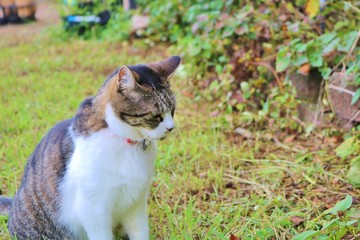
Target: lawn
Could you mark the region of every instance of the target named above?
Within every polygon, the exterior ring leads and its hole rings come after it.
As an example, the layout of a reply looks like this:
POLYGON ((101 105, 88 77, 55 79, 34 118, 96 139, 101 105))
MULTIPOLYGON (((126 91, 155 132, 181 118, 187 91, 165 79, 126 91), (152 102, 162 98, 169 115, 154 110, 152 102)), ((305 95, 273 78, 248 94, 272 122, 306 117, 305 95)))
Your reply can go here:
MULTIPOLYGON (((246 138, 233 133, 239 122, 236 114, 214 114, 215 104, 195 97, 186 76, 187 70, 181 68, 171 81, 177 96, 178 106, 175 115, 177 127, 171 136, 161 142, 149 202, 151 239, 290 239, 305 230, 322 230, 332 239, 340 239, 343 233, 345 239, 355 239, 360 233, 359 226, 348 223, 351 218, 322 213, 350 194, 353 198, 353 213, 359 205, 360 191, 349 184, 346 177, 349 159, 341 159, 335 155, 335 150, 343 141, 343 137, 325 136, 322 131, 316 131, 308 135, 300 134, 293 138, 274 126, 260 130, 251 128, 252 137, 246 138), (281 139, 274 139, 275 132, 281 139), (327 228, 322 228, 333 221, 327 228)), ((170 54, 165 45, 149 48, 140 41, 128 42, 112 42, 72 39, 65 41, 55 39, 52 32, 48 31, 28 42, 15 42, 10 38, 2 39, 0 55, 1 96, 0 111, 0 190, 3 195, 14 195, 20 182, 26 160, 42 137, 55 123, 73 116, 78 106, 84 98, 95 93, 109 74, 120 65, 142 63, 160 59, 170 54)), ((9 239, 6 227, 6 216, 0 219, 0 239, 9 239)))

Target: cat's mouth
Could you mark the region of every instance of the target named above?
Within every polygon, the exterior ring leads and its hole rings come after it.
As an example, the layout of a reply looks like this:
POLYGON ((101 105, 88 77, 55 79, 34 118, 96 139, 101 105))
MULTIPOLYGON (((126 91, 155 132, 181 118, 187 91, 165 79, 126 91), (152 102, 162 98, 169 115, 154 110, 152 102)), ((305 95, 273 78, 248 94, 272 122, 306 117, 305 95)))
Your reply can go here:
POLYGON ((146 130, 142 132, 142 136, 143 135, 145 139, 150 139, 156 141, 163 140, 167 138, 170 132, 170 131, 161 132, 157 131, 146 131, 146 130))

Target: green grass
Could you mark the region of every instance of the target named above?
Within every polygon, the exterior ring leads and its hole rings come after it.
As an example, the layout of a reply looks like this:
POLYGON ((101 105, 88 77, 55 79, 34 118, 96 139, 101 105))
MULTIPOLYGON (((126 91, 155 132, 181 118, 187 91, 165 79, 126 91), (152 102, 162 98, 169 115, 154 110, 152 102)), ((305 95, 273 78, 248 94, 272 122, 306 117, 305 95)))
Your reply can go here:
MULTIPOLYGON (((172 79, 175 92, 178 92, 178 107, 176 113, 176 131, 167 139, 159 143, 160 148, 156 165, 156 172, 149 202, 150 223, 152 239, 229 239, 231 233, 242 239, 289 239, 307 229, 320 229, 333 218, 320 214, 348 194, 359 200, 360 191, 352 187, 346 180, 348 161, 337 158, 334 151, 339 142, 331 143, 323 142, 323 136, 319 134, 299 137, 285 146, 274 143, 269 136, 279 129, 253 130, 254 138, 246 140, 232 133, 237 120, 237 114, 213 117, 211 112, 214 107, 211 103, 189 97, 184 91, 191 91, 192 87, 187 79, 178 75, 172 79), (301 219, 300 223, 296 223, 295 218, 301 219), (302 145, 301 151, 295 150, 302 145)), ((168 54, 165 46, 148 49, 140 42, 128 43, 73 40, 64 42, 43 34, 31 43, 13 44, 10 38, 3 40, 0 55, 1 96, 0 109, 0 174, 1 190, 3 195, 14 195, 19 185, 26 160, 44 134, 57 122, 72 117, 81 101, 87 96, 95 94, 105 78, 117 67, 124 64, 141 63, 160 59, 168 54)), ((6 217, 0 217, 0 239, 9 239, 6 227, 6 217)), ((359 226, 342 227, 349 238, 359 236, 359 226)), ((336 230, 325 232, 332 239, 340 239, 335 236, 336 230)))

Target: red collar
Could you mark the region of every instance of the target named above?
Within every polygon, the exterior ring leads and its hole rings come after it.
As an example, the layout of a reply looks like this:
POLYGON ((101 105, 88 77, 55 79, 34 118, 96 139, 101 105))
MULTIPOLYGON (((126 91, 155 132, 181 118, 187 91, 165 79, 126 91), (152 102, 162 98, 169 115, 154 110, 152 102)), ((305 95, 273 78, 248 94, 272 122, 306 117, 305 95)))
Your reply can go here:
POLYGON ((125 140, 127 144, 132 145, 136 145, 140 147, 144 152, 151 143, 151 141, 142 140, 138 141, 130 139, 131 138, 126 138, 125 140))
POLYGON ((125 139, 128 144, 134 145, 138 143, 138 141, 133 140, 129 138, 127 138, 125 139))

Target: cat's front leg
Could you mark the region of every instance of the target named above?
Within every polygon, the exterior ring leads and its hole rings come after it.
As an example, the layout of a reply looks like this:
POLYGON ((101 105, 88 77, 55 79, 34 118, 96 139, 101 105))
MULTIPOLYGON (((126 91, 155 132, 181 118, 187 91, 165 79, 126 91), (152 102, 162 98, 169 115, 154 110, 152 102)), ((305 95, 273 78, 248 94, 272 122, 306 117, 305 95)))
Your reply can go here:
POLYGON ((111 218, 109 215, 110 210, 109 212, 106 208, 107 205, 100 202, 94 201, 96 199, 86 198, 82 196, 76 199, 76 210, 78 218, 83 228, 84 229, 89 240, 112 240, 113 236, 111 218))
POLYGON ((128 210, 125 218, 122 224, 130 240, 148 240, 149 238, 149 229, 148 222, 146 197, 144 197, 137 201, 137 202, 132 208, 128 210))

